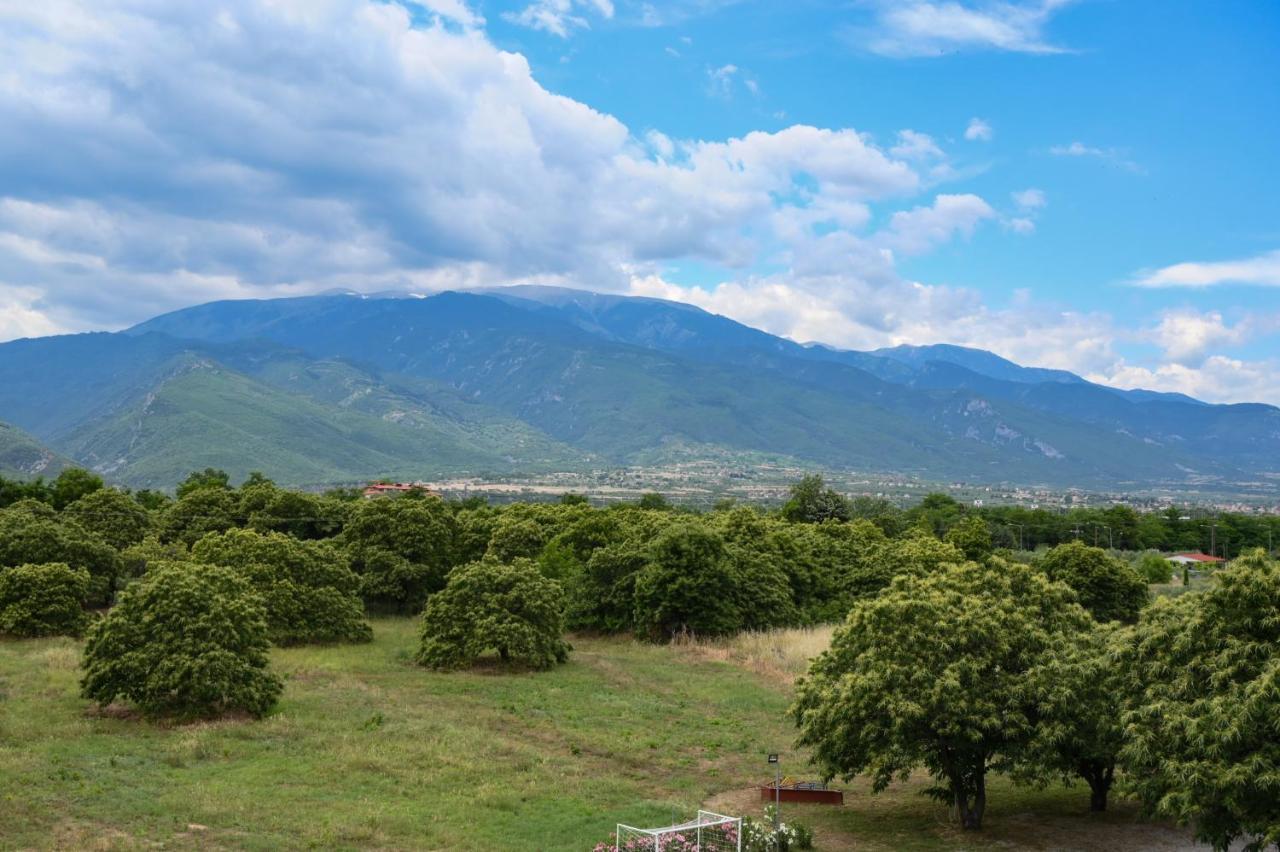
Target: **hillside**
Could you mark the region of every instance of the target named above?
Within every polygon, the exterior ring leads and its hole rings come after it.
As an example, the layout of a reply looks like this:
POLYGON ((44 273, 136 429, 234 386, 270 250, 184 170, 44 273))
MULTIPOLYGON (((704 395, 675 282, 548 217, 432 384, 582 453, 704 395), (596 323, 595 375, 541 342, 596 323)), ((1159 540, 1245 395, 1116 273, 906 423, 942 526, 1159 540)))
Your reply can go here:
POLYGON ((24 479, 40 476, 47 478, 55 477, 62 469, 71 464, 70 460, 43 446, 31 436, 11 425, 0 422, 0 476, 24 479))
POLYGON ((122 333, 62 336, 0 344, 0 415, 58 451, 133 485, 166 485, 191 468, 215 465, 238 475, 259 468, 285 483, 318 484, 374 477, 575 470, 736 456, 832 468, 912 474, 926 478, 1096 486, 1254 481, 1280 465, 1280 410, 1264 405, 1209 405, 1173 395, 1115 391, 1061 371, 1027 368, 977 350, 937 345, 868 353, 802 345, 679 303, 551 288, 519 287, 496 291, 442 293, 427 298, 341 294, 289 299, 210 303, 161 316, 122 333))

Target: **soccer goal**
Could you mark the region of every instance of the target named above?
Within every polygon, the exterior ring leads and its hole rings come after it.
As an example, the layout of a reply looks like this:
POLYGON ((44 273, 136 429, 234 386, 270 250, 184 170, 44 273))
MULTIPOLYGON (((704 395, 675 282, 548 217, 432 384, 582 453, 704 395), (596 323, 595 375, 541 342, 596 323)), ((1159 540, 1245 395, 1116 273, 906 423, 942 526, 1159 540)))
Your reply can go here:
POLYGON ((618 823, 616 834, 616 852, 741 852, 742 846, 742 819, 704 811, 699 811, 696 820, 660 828, 638 828, 618 823))

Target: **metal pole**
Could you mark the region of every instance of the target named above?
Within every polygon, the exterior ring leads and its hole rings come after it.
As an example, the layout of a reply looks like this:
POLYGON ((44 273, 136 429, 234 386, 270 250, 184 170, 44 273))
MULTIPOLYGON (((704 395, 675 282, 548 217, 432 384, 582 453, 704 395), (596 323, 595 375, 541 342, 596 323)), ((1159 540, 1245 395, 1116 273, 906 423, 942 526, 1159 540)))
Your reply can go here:
POLYGON ((776 831, 780 825, 780 785, 781 781, 780 768, 780 763, 775 764, 775 802, 774 825, 776 831))

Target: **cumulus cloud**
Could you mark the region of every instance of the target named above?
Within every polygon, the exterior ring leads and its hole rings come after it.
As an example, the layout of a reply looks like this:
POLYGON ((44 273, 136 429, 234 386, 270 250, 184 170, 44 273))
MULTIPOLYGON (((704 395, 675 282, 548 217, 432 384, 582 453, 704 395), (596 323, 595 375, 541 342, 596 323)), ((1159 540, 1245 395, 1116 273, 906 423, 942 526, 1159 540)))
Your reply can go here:
POLYGON ((994 50, 1038 54, 1062 53, 1066 49, 1047 42, 1044 32, 1052 16, 1073 0, 1039 0, 1035 2, 1010 2, 1003 0, 928 2, 924 0, 878 0, 874 5, 874 21, 868 26, 850 28, 845 36, 857 46, 883 56, 896 57, 917 57, 940 56, 959 51, 994 50))
POLYGON ((606 19, 612 18, 615 12, 612 0, 536 0, 520 11, 504 13, 503 18, 514 24, 546 32, 561 38, 567 38, 573 30, 589 28, 589 21, 583 12, 591 12, 606 19))
MULTIPOLYGON (((895 261, 965 237, 999 216, 978 194, 922 195, 947 157, 936 139, 908 130, 886 147, 856 129, 799 125, 724 139, 674 139, 657 128, 634 132, 615 118, 541 87, 522 56, 496 48, 464 2, 421 0, 414 8, 378 0, 226 0, 215 5, 106 0, 47 0, 39 4, 0 4, 0 50, 9 71, 0 81, 0 338, 126 325, 169 309, 213 299, 300 295, 332 288, 432 290, 531 282, 663 295, 696 304, 794 338, 857 347, 945 341, 988 348, 1023 362, 1110 374, 1121 362, 1111 347, 1121 334, 1109 318, 1027 301, 995 310, 974 291, 905 279, 895 261), (691 259, 724 270, 724 283, 707 290, 679 286, 662 276, 669 264, 691 259)), ((532 4, 570 15, 605 14, 603 5, 532 4)), ((1221 339, 1202 348, 1204 369, 1222 369, 1221 339)), ((1038 204, 1024 193, 1018 218, 1030 218, 1038 204)))
POLYGON ((1152 288, 1178 287, 1199 288, 1230 284, 1269 287, 1280 287, 1280 249, 1249 258, 1235 260, 1208 262, 1184 262, 1145 272, 1139 274, 1134 283, 1138 286, 1152 288))
POLYGON ((1159 322, 1152 331, 1152 338, 1162 349, 1166 357, 1177 363, 1195 365, 1204 359, 1210 349, 1243 343, 1251 336, 1253 323, 1246 320, 1229 326, 1220 312, 1212 311, 1207 313, 1188 309, 1177 309, 1163 312, 1159 322))
POLYGON ((925 160, 944 157, 943 152, 931 136, 907 128, 898 132, 897 143, 889 150, 893 156, 908 160, 925 160))
POLYGON ((990 124, 980 118, 974 117, 970 121, 965 130, 964 134, 964 138, 969 141, 990 141, 994 135, 994 131, 990 124))

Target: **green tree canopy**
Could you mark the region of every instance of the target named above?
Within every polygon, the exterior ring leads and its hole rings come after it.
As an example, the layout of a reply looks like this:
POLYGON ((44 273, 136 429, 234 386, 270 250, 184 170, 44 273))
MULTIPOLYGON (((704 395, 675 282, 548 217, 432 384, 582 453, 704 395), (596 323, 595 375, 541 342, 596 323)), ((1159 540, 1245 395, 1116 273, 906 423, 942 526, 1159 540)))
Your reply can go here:
POLYGON ((55 509, 62 510, 77 500, 104 487, 103 479, 95 473, 79 468, 68 468, 60 473, 51 485, 51 503, 55 509))
POLYGON ((231 490, 229 474, 225 471, 213 468, 207 468, 202 471, 195 471, 188 475, 176 488, 176 495, 179 500, 191 493, 202 489, 231 490))
POLYGON ((734 590, 735 572, 721 536, 691 521, 668 528, 649 546, 648 563, 635 580, 635 621, 638 628, 654 639, 669 639, 684 632, 708 636, 732 634, 742 626, 742 617, 734 590))
POLYGON ((1050 578, 1064 583, 1076 591, 1081 604, 1100 622, 1115 621, 1128 624, 1136 622, 1140 611, 1150 600, 1146 582, 1129 565, 1108 555, 1104 550, 1075 541, 1054 547, 1035 562, 1050 578))
POLYGON ((560 584, 543 576, 532 559, 520 558, 508 564, 487 560, 471 563, 452 572, 445 588, 429 599, 422 618, 422 642, 417 658, 421 664, 438 669, 456 669, 473 665, 486 651, 496 650, 501 660, 518 663, 537 669, 545 669, 567 660, 570 647, 563 639, 565 598, 560 584))
POLYGON ((162 542, 180 542, 189 547, 207 534, 222 532, 239 525, 238 502, 234 493, 224 488, 210 486, 188 489, 172 504, 164 510, 158 524, 159 537, 162 542))
POLYGON ((90 576, 84 569, 74 569, 63 563, 0 568, 0 635, 23 637, 62 635, 79 636, 87 624, 87 617, 81 603, 88 594, 90 576))
POLYGON ((151 519, 146 509, 128 495, 114 488, 99 488, 77 499, 64 509, 64 514, 75 521, 81 526, 118 550, 123 550, 142 541, 151 528, 151 519))
POLYGON ((130 701, 146 714, 182 718, 204 718, 239 712, 261 717, 274 705, 282 690, 282 682, 268 670, 269 639, 263 603, 248 581, 230 568, 186 563, 152 565, 146 576, 123 592, 117 605, 90 628, 85 648, 81 686, 83 696, 104 706, 120 699, 130 701))
POLYGON ((59 516, 47 505, 25 499, 0 512, 0 567, 33 564, 64 563, 73 568, 83 568, 89 573, 89 583, 84 603, 95 606, 105 605, 111 601, 121 564, 119 555, 112 547, 71 520, 59 516))
POLYGON ((987 524, 981 517, 969 516, 959 520, 945 533, 944 540, 959 549, 967 560, 982 561, 991 555, 993 548, 992 537, 987 524))
POLYGON ((813 661, 808 676, 797 683, 797 696, 791 712, 800 729, 799 744, 812 748, 815 760, 828 777, 870 774, 876 792, 917 767, 923 767, 940 783, 934 794, 954 805, 965 829, 980 828, 985 807, 987 772, 1010 763, 1032 740, 1039 719, 1032 672, 1054 645, 1086 628, 1091 623, 1068 589, 1025 566, 992 560, 989 564, 968 563, 943 567, 928 574, 900 574, 882 594, 855 603, 845 623, 835 632, 831 648, 813 661))
POLYGON ((1252 851, 1280 845, 1280 656, 1280 565, 1259 549, 1235 560, 1230 567, 1216 573, 1207 591, 1158 600, 1143 613, 1125 661, 1130 683, 1123 721, 1128 736, 1121 756, 1129 784, 1152 813, 1194 825, 1196 837, 1222 851, 1241 838, 1252 851))
POLYGON ((224 533, 207 535, 192 548, 194 561, 233 568, 246 577, 263 598, 270 636, 273 642, 281 645, 315 642, 369 641, 372 636, 358 592, 359 578, 351 571, 344 553, 326 542, 301 541, 281 533, 260 533, 250 530, 231 530, 224 533))
POLYGON ((791 487, 788 501, 782 506, 781 515, 788 521, 802 523, 819 523, 830 520, 841 521, 850 520, 852 511, 849 500, 841 494, 826 485, 822 476, 815 474, 805 476, 791 487))
POLYGON ((366 500, 356 505, 340 538, 347 550, 353 568, 361 577, 361 593, 366 600, 377 605, 401 611, 414 612, 420 610, 429 594, 443 588, 453 561, 455 518, 443 501, 433 496, 417 499, 402 498, 366 500))

